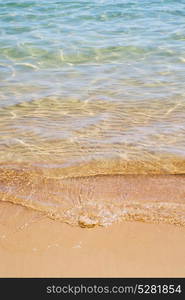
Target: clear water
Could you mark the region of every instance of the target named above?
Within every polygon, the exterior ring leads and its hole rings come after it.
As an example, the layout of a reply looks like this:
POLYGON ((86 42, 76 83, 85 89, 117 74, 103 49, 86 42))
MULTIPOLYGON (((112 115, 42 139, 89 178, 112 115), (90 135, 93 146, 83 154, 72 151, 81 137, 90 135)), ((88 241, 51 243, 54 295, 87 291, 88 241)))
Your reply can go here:
POLYGON ((96 175, 129 174, 185 174, 185 0, 70 0, 66 1, 44 0, 5 0, 0 2, 0 158, 1 168, 18 169, 29 168, 30 172, 36 169, 44 176, 51 177, 60 176, 60 178, 96 175))

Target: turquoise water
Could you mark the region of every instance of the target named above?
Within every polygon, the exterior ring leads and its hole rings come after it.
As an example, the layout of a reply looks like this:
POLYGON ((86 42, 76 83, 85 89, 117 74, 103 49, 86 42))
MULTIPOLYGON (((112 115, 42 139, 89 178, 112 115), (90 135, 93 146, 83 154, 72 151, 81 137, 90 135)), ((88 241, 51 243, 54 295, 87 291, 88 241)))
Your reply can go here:
POLYGON ((44 1, 40 0, 32 1, 25 0, 13 1, 4 0, 0 5, 0 57, 1 107, 46 96, 57 95, 61 97, 74 97, 84 101, 92 95, 97 98, 102 98, 108 101, 124 99, 148 100, 178 97, 183 97, 185 90, 185 1, 161 0, 135 0, 120 0, 60 1, 50 0, 44 1))
POLYGON ((24 0, 15 1, 5 0, 0 2, 0 123, 1 129, 0 162, 23 163, 32 163, 36 165, 60 168, 61 172, 69 167, 68 175, 74 175, 70 168, 84 167, 83 174, 88 175, 96 161, 96 167, 92 174, 101 173, 130 173, 146 172, 185 173, 185 1, 167 0, 108 0, 60 1, 24 0), (135 169, 129 165, 136 162, 135 169))

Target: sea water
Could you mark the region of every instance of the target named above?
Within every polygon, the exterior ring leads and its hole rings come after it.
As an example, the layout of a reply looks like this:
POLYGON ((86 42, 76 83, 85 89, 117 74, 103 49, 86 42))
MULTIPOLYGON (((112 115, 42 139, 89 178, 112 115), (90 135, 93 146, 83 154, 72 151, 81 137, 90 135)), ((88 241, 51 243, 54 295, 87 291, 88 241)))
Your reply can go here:
MULTIPOLYGON (((0 163, 2 175, 8 172, 8 184, 3 182, 0 186, 2 193, 9 193, 15 200, 18 196, 17 185, 22 186, 19 181, 15 182, 13 178, 20 177, 20 171, 24 182, 27 173, 36 174, 27 180, 28 185, 39 178, 63 179, 106 175, 147 175, 155 174, 162 175, 185 174, 185 0, 57 0, 18 0, 0 0, 0 163)), ((55 189, 50 187, 50 207, 52 207, 52 198, 57 197, 59 204, 65 202, 54 183, 55 189)), ((25 204, 31 197, 31 190, 26 189, 21 196, 25 204)), ((34 196, 31 206, 35 207, 39 197, 34 196)))

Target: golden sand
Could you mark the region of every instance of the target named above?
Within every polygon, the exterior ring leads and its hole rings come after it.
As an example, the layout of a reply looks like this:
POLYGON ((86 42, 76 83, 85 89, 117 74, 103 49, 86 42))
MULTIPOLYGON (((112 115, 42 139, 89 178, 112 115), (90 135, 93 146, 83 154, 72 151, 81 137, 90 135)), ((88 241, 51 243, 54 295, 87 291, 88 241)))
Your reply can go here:
POLYGON ((185 277, 185 228, 177 226, 164 224, 148 224, 140 222, 123 222, 106 227, 97 227, 90 229, 70 226, 44 216, 29 209, 9 203, 0 203, 0 214, 1 218, 0 227, 0 276, 3 277, 185 277))
POLYGON ((148 222, 153 223, 165 223, 185 226, 185 176, 181 175, 135 175, 95 176, 68 178, 61 178, 51 171, 45 174, 39 169, 20 169, 0 168, 0 197, 2 201, 7 201, 27 207, 43 213, 53 219, 73 225, 84 227, 93 227, 97 225, 105 226, 123 220, 131 220, 148 222))

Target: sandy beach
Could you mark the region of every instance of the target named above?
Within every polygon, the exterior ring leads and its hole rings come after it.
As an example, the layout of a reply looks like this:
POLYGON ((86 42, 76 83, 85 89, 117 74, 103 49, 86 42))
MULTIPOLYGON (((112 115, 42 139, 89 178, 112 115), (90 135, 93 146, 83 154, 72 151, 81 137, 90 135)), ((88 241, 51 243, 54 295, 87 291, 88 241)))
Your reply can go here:
POLYGON ((13 1, 5 0, 1 2, 0 19, 0 193, 0 277, 181 277, 185 277, 185 83, 185 48, 184 39, 185 1, 170 0, 145 1, 113 0, 57 1, 51 0, 13 1))
POLYGON ((1 220, 0 225, 0 277, 185 277, 185 258, 184 254, 185 244, 185 227, 164 224, 148 224, 140 222, 128 222, 126 221, 106 227, 97 227, 89 229, 71 226, 49 218, 30 209, 9 203, 1 202, 0 207, 1 220))
POLYGON ((37 176, 34 183, 34 177, 14 172, 14 177, 5 176, 5 173, 1 173, 1 185, 11 186, 10 192, 14 190, 15 194, 1 194, 0 209, 0 277, 185 277, 185 255, 184 200, 185 191, 184 176, 100 176, 88 178, 77 178, 53 181, 37 176), (82 224, 80 214, 77 224, 69 225, 63 219, 59 219, 49 212, 54 204, 50 200, 53 191, 60 190, 60 204, 67 194, 78 199, 79 195, 85 212, 89 186, 93 192, 91 196, 93 202, 104 203, 105 198, 114 203, 119 200, 123 204, 127 201, 128 212, 118 221, 113 221, 111 214, 109 226, 103 226, 95 222, 98 217, 99 211, 86 210, 89 216, 82 224), (33 202, 24 200, 24 195, 29 196, 31 191, 34 191, 33 202), (36 203, 36 206, 31 207, 30 203, 36 203), (46 206, 42 206, 43 200, 46 206), (15 186, 20 187, 15 190, 15 186))

